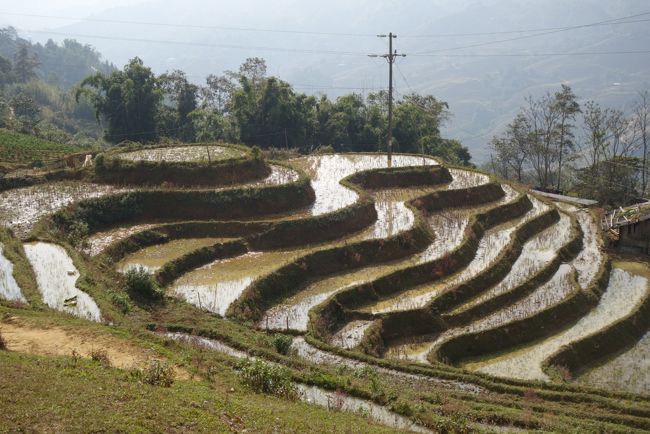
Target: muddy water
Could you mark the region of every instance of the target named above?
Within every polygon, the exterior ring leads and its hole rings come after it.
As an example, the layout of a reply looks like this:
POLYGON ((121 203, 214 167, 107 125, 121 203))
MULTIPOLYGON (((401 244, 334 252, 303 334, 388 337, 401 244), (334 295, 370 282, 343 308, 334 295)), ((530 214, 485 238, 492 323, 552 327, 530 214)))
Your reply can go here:
MULTIPOLYGON (((462 241, 465 229, 469 221, 470 217, 484 207, 459 209, 435 214, 427 218, 428 223, 435 235, 434 241, 422 252, 411 256, 407 259, 365 268, 342 274, 318 281, 288 299, 283 303, 272 307, 265 315, 258 325, 262 328, 275 329, 289 329, 301 331, 306 331, 309 319, 309 311, 314 307, 323 302, 332 295, 356 285, 374 280, 402 268, 416 265, 437 259, 446 252, 455 249, 462 241)), ((394 199, 410 200, 426 193, 428 189, 397 189, 376 193, 376 199, 377 203, 394 199)), ((385 218, 379 213, 378 219, 371 232, 370 237, 380 232, 386 236, 390 236, 397 228, 401 229, 407 224, 387 224, 385 218), (379 225, 391 228, 392 232, 381 229, 379 225)), ((517 192, 507 185, 503 185, 505 196, 497 204, 509 203, 517 197, 517 192)), ((453 173, 457 177, 459 173, 453 173)))
POLYGON ((602 388, 609 390, 641 394, 650 395, 650 331, 632 348, 602 365, 592 369, 586 373, 577 378, 577 382, 585 385, 602 388))
POLYGON ((64 248, 58 245, 40 242, 24 244, 26 255, 35 273, 39 290, 45 303, 51 308, 93 321, 100 322, 101 316, 98 306, 90 296, 75 286, 79 273, 64 248), (76 305, 73 303, 65 304, 65 300, 76 297, 76 305))
POLYGON ((13 273, 13 265, 3 254, 4 245, 0 242, 0 298, 10 301, 22 303, 27 303, 27 301, 23 295, 20 288, 14 278, 13 273))
POLYGON ((294 259, 307 253, 309 249, 297 249, 288 251, 254 252, 233 258, 216 261, 208 265, 192 271, 178 279, 171 288, 171 294, 182 298, 190 303, 208 311, 224 315, 228 308, 254 280, 273 271, 290 262, 294 259))
POLYGON ((467 267, 444 281, 433 284, 425 284, 388 299, 377 302, 362 309, 363 311, 375 314, 421 308, 446 289, 455 286, 472 279, 482 272, 497 259, 504 249, 508 245, 515 230, 548 209, 548 207, 532 197, 533 207, 524 217, 513 222, 501 225, 486 232, 480 241, 474 258, 467 267))
POLYGON ((233 148, 219 146, 217 145, 209 145, 207 146, 185 146, 145 149, 117 154, 115 158, 131 161, 146 161, 159 162, 163 161, 170 162, 203 162, 214 161, 243 156, 243 152, 233 148))
POLYGON ((490 289, 482 295, 453 311, 453 313, 458 313, 478 305, 492 298, 508 292, 522 284, 528 279, 540 271, 551 262, 561 247, 570 241, 571 229, 571 219, 567 214, 561 213, 559 221, 555 224, 534 237, 525 243, 522 249, 522 253, 513 265, 508 275, 494 287, 490 289))
POLYGON ((83 249, 84 253, 91 256, 95 256, 99 254, 111 244, 117 241, 128 237, 139 232, 150 229, 156 226, 155 224, 143 224, 141 225, 130 226, 117 228, 102 232, 98 232, 87 238, 86 245, 83 249))
POLYGON ((71 203, 86 199, 122 192, 127 190, 104 185, 75 182, 56 182, 54 183, 42 184, 0 192, 0 225, 10 227, 18 237, 25 238, 31 231, 38 220, 47 215, 55 212, 71 203))
MULTIPOLYGON (((99 254, 111 244, 120 240, 127 238, 132 235, 141 231, 147 230, 157 226, 156 224, 142 224, 117 228, 93 234, 87 239, 86 246, 83 251, 90 256, 94 256, 99 254)), ((282 185, 299 180, 299 173, 293 169, 287 167, 271 164, 271 174, 266 178, 262 180, 250 183, 238 185, 231 187, 213 189, 216 190, 223 190, 233 188, 250 188, 263 186, 278 185, 282 185)))
POLYGON ((325 407, 329 410, 342 411, 354 413, 368 417, 369 419, 384 425, 397 429, 420 433, 431 433, 433 432, 422 426, 416 424, 410 420, 379 405, 373 402, 350 396, 340 392, 327 391, 315 386, 309 386, 301 384, 297 384, 298 391, 300 399, 305 402, 325 407))
POLYGON ((330 343, 341 348, 350 349, 355 347, 360 344, 366 330, 372 325, 372 321, 357 321, 353 321, 347 324, 330 338, 330 343))
MULTIPOLYGON (((356 192, 340 184, 342 179, 354 173, 365 170, 387 167, 387 159, 385 155, 343 154, 316 156, 292 160, 291 163, 304 170, 312 180, 311 184, 316 194, 316 199, 310 210, 311 215, 319 215, 334 211, 352 204, 357 200, 358 196, 356 192)), ((393 167, 417 166, 426 165, 438 165, 434 159, 411 156, 398 155, 393 157, 393 167)))
POLYGON ((648 295, 650 272, 646 266, 634 263, 619 263, 614 265, 607 289, 597 307, 581 319, 578 323, 566 330, 536 344, 506 355, 467 365, 466 368, 494 375, 508 377, 524 379, 548 380, 547 376, 541 371, 541 363, 548 357, 559 350, 562 346, 585 337, 629 314, 642 299, 648 295))
POLYGON ((173 240, 166 243, 148 247, 126 257, 117 264, 118 271, 124 273, 130 269, 141 268, 145 269, 148 273, 154 273, 167 263, 184 255, 198 249, 216 244, 234 240, 231 238, 190 238, 186 239, 173 240))

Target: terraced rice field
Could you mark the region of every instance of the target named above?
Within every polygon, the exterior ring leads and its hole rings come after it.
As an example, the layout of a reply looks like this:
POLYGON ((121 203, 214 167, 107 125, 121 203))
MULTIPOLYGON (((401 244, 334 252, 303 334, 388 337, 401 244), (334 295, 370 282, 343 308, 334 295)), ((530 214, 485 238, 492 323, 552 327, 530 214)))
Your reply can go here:
MULTIPOLYGON (((112 323, 126 335, 139 328, 138 338, 164 344, 166 358, 183 357, 196 363, 196 377, 215 375, 205 359, 240 373, 242 361, 255 361, 286 370, 298 400, 334 411, 353 413, 383 426, 410 432, 460 431, 461 425, 472 430, 513 430, 634 432, 650 429, 650 382, 648 373, 648 328, 640 313, 650 301, 650 270, 638 263, 611 263, 603 249, 596 220, 589 210, 553 203, 469 169, 441 167, 435 159, 397 154, 389 170, 385 154, 335 154, 309 156, 270 166, 271 175, 259 181, 191 191, 193 195, 209 195, 210 206, 221 205, 219 219, 198 213, 196 218, 161 221, 124 220, 128 210, 100 206, 101 213, 122 212, 120 224, 97 226, 75 250, 67 241, 60 213, 71 213, 91 197, 115 206, 109 199, 123 190, 99 184, 57 183, 3 192, 0 221, 16 235, 11 257, 23 255, 29 270, 8 260, 0 243, 0 298, 26 307, 1 309, 28 309, 42 302, 54 318, 72 316, 102 324, 112 323), (144 301, 124 284, 124 271, 142 267, 165 296, 144 301), (272 213, 249 213, 236 208, 240 199, 280 203, 287 194, 307 196, 308 204, 272 213), (32 287, 22 291, 17 281, 31 283, 32 287), (595 354, 585 343, 601 345, 595 354), (232 218, 224 212, 233 207, 232 218)), ((118 158, 158 162, 213 161, 247 157, 245 152, 214 145, 130 151, 118 158)), ((106 219, 89 211, 76 219, 106 219)), ((168 187, 147 188, 164 198, 168 187)), ((12 341, 21 338, 13 328, 12 341)))

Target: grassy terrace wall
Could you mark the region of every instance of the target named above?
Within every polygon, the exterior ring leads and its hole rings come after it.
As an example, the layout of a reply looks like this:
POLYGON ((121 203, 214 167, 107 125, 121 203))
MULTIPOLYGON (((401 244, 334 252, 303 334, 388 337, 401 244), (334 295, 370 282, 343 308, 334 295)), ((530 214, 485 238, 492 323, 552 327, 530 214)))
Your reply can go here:
POLYGON ((162 286, 166 286, 184 274, 190 271, 219 259, 223 259, 232 257, 246 253, 248 249, 247 245, 241 240, 234 240, 226 243, 218 243, 195 250, 165 264, 155 275, 156 281, 162 286))
POLYGON ((371 350, 373 354, 381 354, 381 350, 388 342, 398 338, 403 338, 439 332, 449 327, 441 316, 440 313, 452 310, 468 300, 477 296, 505 278, 521 253, 524 243, 559 220, 559 214, 556 209, 552 209, 547 212, 527 222, 516 230, 511 241, 494 263, 489 265, 485 270, 470 280, 454 287, 448 288, 424 307, 420 309, 401 311, 377 315, 377 324, 365 338, 372 339, 373 343, 363 344, 364 348, 371 350))
POLYGON ((532 342, 541 338, 555 334, 578 320, 596 306, 608 284, 611 262, 607 258, 600 268, 593 283, 585 290, 581 289, 573 277, 571 282, 574 289, 570 296, 558 303, 529 317, 494 328, 453 338, 445 342, 429 355, 430 361, 441 360, 451 364, 456 364, 466 360, 500 353, 532 342))
MULTIPOLYGON (((0 242, 3 246, 2 253, 13 265, 13 276, 23 295, 30 305, 40 307, 44 306, 38 289, 35 275, 31 266, 25 254, 22 243, 13 234, 10 229, 0 226, 0 242)), ((0 303, 4 303, 4 299, 0 299, 0 303)))
POLYGON ((261 221, 242 222, 232 221, 192 221, 187 222, 163 224, 131 235, 112 244, 101 253, 112 262, 118 262, 129 254, 136 252, 144 248, 178 239, 189 238, 224 238, 243 237, 260 232, 269 228, 274 223, 261 221))
POLYGON ((650 292, 646 292, 646 296, 630 314, 593 334, 564 346, 545 360, 542 365, 544 372, 551 377, 559 377, 557 368, 561 367, 568 370, 573 378, 588 369, 603 362, 612 356, 620 353, 636 344, 650 329, 650 292))
POLYGON ((443 313, 442 316, 444 322, 450 326, 456 327, 468 324, 477 318, 481 318, 493 313, 531 294, 535 289, 549 281, 557 271, 562 263, 567 263, 574 259, 579 253, 583 246, 583 233, 574 216, 571 216, 572 223, 571 228, 571 237, 569 241, 559 249, 552 261, 533 276, 520 285, 511 290, 498 295, 486 300, 468 309, 453 313, 443 313))
POLYGON ((55 170, 36 175, 10 176, 0 177, 0 192, 11 189, 31 186, 48 182, 52 182, 68 180, 82 180, 88 177, 88 171, 84 170, 63 169, 61 170, 55 170))
POLYGON ((76 223, 85 223, 90 234, 119 224, 166 220, 220 220, 248 218, 275 214, 301 208, 313 202, 314 192, 308 179, 302 178, 296 182, 282 185, 250 188, 237 188, 221 190, 140 190, 81 201, 54 214, 51 219, 55 227, 65 233, 76 223))
MULTIPOLYGON (((248 182, 262 179, 271 173, 271 169, 262 159, 255 155, 246 147, 230 145, 222 145, 226 148, 231 148, 241 152, 241 156, 209 162, 131 161, 118 158, 120 153, 133 150, 129 148, 118 148, 95 159, 95 175, 97 182, 121 185, 140 185, 149 186, 165 184, 180 186, 222 186, 248 182)), ((157 149, 144 147, 136 149, 157 149)), ((200 147, 205 145, 192 145, 200 147)))
POLYGON ((400 188, 419 186, 432 186, 450 183, 453 179, 448 169, 440 166, 414 166, 412 167, 406 167, 375 169, 367 170, 355 173, 347 178, 348 182, 364 189, 372 190, 377 189, 400 188))
MULTIPOLYGON (((439 280, 462 269, 472 261, 484 232, 491 227, 524 214, 531 209, 532 204, 526 195, 521 195, 512 202, 494 207, 473 217, 468 226, 463 242, 453 251, 438 259, 395 271, 374 281, 358 285, 336 294, 310 312, 310 330, 314 335, 326 337, 348 320, 360 317, 350 311, 369 303, 390 297, 415 286, 439 280)), ((436 205, 433 197, 442 197, 437 193, 450 193, 443 196, 448 208, 488 203, 495 201, 495 186, 504 194, 499 185, 487 184, 482 186, 466 189, 435 192, 422 198, 415 199, 413 203, 430 209, 436 205), (456 200, 452 200, 452 194, 456 194, 456 200)))

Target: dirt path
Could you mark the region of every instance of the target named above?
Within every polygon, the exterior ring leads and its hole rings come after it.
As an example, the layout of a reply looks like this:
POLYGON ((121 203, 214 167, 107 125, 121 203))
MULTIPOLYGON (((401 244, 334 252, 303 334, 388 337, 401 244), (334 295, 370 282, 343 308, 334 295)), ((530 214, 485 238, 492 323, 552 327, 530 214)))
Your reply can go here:
MULTIPOLYGON (((137 346, 123 339, 107 335, 103 335, 90 331, 80 329, 74 330, 54 326, 46 328, 34 326, 23 320, 13 317, 0 324, 0 332, 6 343, 8 350, 17 352, 33 354, 44 356, 70 356, 74 351, 82 357, 89 358, 94 351, 101 351, 105 352, 112 367, 123 369, 141 368, 151 359, 160 358, 156 352, 151 349, 137 346)), ((176 379, 188 379, 192 377, 185 369, 175 366, 176 379)))

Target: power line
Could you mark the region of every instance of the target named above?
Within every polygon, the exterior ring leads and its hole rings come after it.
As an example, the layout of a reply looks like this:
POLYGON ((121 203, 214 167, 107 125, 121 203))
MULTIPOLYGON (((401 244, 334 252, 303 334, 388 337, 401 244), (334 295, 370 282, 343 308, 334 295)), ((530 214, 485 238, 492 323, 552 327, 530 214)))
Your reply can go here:
MULTIPOLYGON (((34 14, 0 11, 0 15, 24 17, 53 19, 73 21, 136 25, 146 25, 160 27, 187 28, 192 29, 237 31, 248 32, 290 34, 299 34, 321 36, 369 37, 375 37, 375 34, 367 33, 339 32, 325 32, 290 29, 282 29, 226 26, 173 23, 169 22, 143 21, 105 19, 83 17, 78 17, 55 15, 34 14)), ((402 35, 401 38, 417 39, 438 38, 500 35, 552 31, 563 31, 577 29, 585 27, 632 24, 650 21, 649 19, 620 21, 627 18, 612 19, 613 20, 579 26, 535 28, 500 31, 456 33, 422 34, 402 35)))
MULTIPOLYGON (((70 33, 40 30, 20 29, 16 29, 29 34, 33 33, 54 35, 66 37, 98 39, 107 40, 177 45, 242 50, 253 50, 319 55, 353 56, 356 57, 367 56, 367 54, 362 52, 327 50, 303 49, 279 47, 257 46, 249 46, 181 41, 124 37, 70 33)), ((527 53, 471 53, 449 54, 445 53, 427 54, 409 54, 409 56, 420 57, 541 57, 575 56, 598 55, 618 55, 649 54, 650 50, 623 50, 621 51, 605 51, 571 52, 527 53)))
POLYGON ((644 54, 650 53, 650 50, 623 50, 619 51, 597 51, 575 52, 558 52, 536 53, 478 53, 456 54, 410 54, 410 56, 415 57, 457 57, 461 58, 484 57, 555 57, 578 56, 601 55, 621 55, 644 54))
POLYGON ((579 29, 592 27, 632 18, 643 16, 650 15, 650 11, 624 17, 616 18, 598 22, 562 28, 555 30, 547 31, 540 33, 536 33, 532 35, 526 35, 517 37, 467 45, 448 48, 445 48, 422 52, 413 54, 428 54, 446 51, 454 51, 463 49, 480 47, 507 42, 515 41, 532 38, 579 29))
POLYGON ((286 34, 303 34, 308 35, 331 36, 368 37, 375 37, 375 34, 352 33, 336 32, 325 32, 283 29, 260 28, 248 27, 238 27, 207 25, 168 23, 148 21, 115 20, 107 19, 87 18, 33 14, 4 12, 0 12, 1 15, 42 18, 93 22, 115 24, 144 25, 163 27, 188 28, 207 30, 220 30, 250 32, 262 32, 286 34))
POLYGON ((366 53, 358 52, 327 50, 301 49, 278 47, 256 46, 247 46, 227 44, 222 44, 195 42, 139 38, 111 36, 82 34, 41 30, 16 29, 26 33, 35 33, 55 35, 67 37, 84 38, 121 41, 180 45, 242 50, 256 50, 282 52, 308 54, 321 54, 334 55, 357 56, 366 56, 366 53))
MULTIPOLYGON (((567 29, 566 27, 548 27, 546 28, 536 28, 515 30, 503 31, 479 32, 457 33, 449 33, 413 35, 401 35, 402 38, 414 39, 437 38, 465 37, 478 36, 490 36, 510 34, 518 34, 525 33, 549 31, 567 29)), ((589 27, 616 25, 640 23, 650 21, 650 19, 643 19, 639 20, 618 21, 609 23, 593 24, 589 27)))

